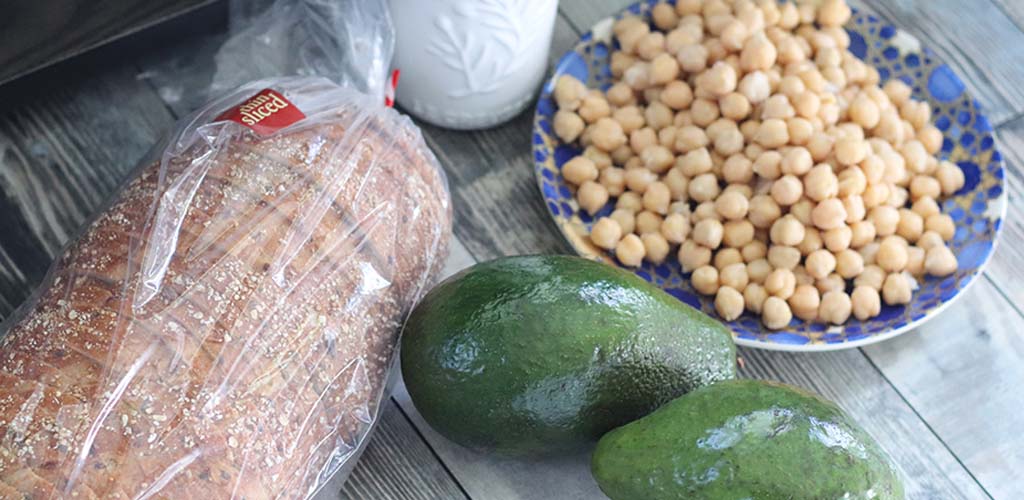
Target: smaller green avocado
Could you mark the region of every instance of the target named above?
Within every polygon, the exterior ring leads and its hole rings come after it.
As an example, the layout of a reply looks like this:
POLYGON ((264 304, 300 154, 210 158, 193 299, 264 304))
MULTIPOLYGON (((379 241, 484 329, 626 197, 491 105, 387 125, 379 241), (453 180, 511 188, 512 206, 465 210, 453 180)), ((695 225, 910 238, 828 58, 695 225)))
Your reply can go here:
POLYGON ((852 499, 895 500, 904 498, 902 483, 889 457, 872 438, 834 404, 802 390, 781 384, 751 380, 732 380, 715 383, 678 398, 645 417, 610 432, 601 439, 593 455, 592 471, 601 489, 613 500, 723 500, 798 500, 852 499))

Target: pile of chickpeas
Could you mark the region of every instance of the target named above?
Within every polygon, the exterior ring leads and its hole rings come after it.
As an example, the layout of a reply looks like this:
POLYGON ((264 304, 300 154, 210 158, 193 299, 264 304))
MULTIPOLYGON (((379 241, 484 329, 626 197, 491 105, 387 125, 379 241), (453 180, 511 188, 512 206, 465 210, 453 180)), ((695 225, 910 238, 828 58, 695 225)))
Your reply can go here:
POLYGON ((957 270, 957 260, 946 244, 954 236, 954 223, 937 202, 963 187, 964 176, 958 165, 935 158, 942 145, 942 134, 931 124, 929 104, 911 99, 911 88, 895 78, 879 88, 879 73, 848 52, 849 38, 843 27, 852 13, 844 0, 786 3, 769 0, 680 0, 652 7, 653 27, 639 17, 624 17, 612 26, 621 48, 610 55, 614 84, 604 92, 589 89, 569 75, 558 78, 553 93, 559 109, 553 119, 553 130, 562 141, 579 144, 584 152, 562 165, 562 176, 573 186, 580 208, 593 215, 613 201, 615 210, 595 222, 589 237, 596 246, 612 251, 623 265, 638 266, 644 259, 657 264, 674 254, 699 293, 714 296, 717 313, 729 322, 750 309, 772 330, 786 327, 793 317, 842 325, 852 315, 862 321, 878 315, 882 304, 907 304, 920 276, 948 276, 957 270))

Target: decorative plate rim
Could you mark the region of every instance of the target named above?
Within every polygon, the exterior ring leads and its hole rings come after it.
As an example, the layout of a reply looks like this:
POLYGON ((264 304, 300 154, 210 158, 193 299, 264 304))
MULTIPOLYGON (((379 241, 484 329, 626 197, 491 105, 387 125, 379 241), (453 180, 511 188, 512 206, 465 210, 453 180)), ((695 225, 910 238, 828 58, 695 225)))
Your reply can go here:
MULTIPOLYGON (((782 352, 826 352, 858 348, 889 340, 921 326, 945 312, 947 308, 963 297, 989 265, 1002 237, 1009 204, 1005 175, 998 182, 1002 192, 992 201, 999 204, 999 223, 994 229, 991 248, 974 270, 964 278, 968 281, 950 296, 921 317, 909 321, 900 327, 881 333, 872 334, 858 339, 834 342, 795 344, 743 338, 736 335, 729 322, 713 315, 709 315, 731 330, 736 345, 745 347, 782 352)), ((594 40, 610 42, 612 38, 611 29, 615 19, 629 12, 636 12, 643 4, 653 5, 657 0, 640 0, 626 6, 615 14, 604 18, 594 23, 591 29, 581 34, 575 44, 559 58, 559 63, 569 54, 575 52, 594 40)), ((594 257, 581 252, 580 245, 585 243, 579 235, 573 233, 568 224, 562 224, 562 218, 553 212, 549 204, 545 202, 545 210, 558 228, 559 233, 577 255, 598 260, 622 269, 633 271, 608 260, 608 256, 602 251, 596 251, 594 257)), ((544 80, 532 122, 531 133, 536 133, 543 117, 540 104, 559 75, 559 64, 556 64, 551 74, 544 80)), ((533 156, 534 178, 543 200, 544 198, 544 180, 541 170, 542 162, 533 156)), ((998 151, 999 140, 993 127, 991 131, 993 153, 998 151)), ((918 44, 912 36, 901 30, 896 32, 918 44)), ((1006 168, 1005 159, 1001 157, 998 161, 1003 172, 1006 168)), ((982 107, 976 103, 979 116, 986 116, 982 107)), ((970 91, 965 88, 963 94, 972 98, 970 91)), ((854 8, 852 13, 857 14, 859 9, 854 8)))

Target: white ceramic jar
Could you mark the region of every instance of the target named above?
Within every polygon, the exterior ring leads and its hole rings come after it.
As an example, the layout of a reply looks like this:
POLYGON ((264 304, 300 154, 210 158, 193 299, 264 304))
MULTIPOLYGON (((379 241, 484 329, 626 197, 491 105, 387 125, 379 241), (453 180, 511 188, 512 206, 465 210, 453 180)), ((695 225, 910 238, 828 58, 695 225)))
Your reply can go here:
POLYGON ((396 99, 403 109, 428 122, 448 128, 469 129, 489 127, 505 121, 519 113, 530 103, 546 72, 548 56, 557 9, 557 0, 389 0, 396 34, 395 56, 392 63, 401 73, 396 99))

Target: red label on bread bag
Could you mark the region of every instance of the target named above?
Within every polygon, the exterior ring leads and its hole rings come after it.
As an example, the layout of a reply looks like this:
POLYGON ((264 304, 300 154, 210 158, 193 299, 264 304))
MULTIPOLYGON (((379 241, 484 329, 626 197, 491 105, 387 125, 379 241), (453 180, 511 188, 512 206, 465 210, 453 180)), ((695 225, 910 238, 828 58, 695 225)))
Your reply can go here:
POLYGON ((248 127, 261 136, 266 136, 305 118, 304 114, 281 94, 269 88, 262 90, 241 104, 228 110, 217 117, 216 121, 234 121, 248 127))

